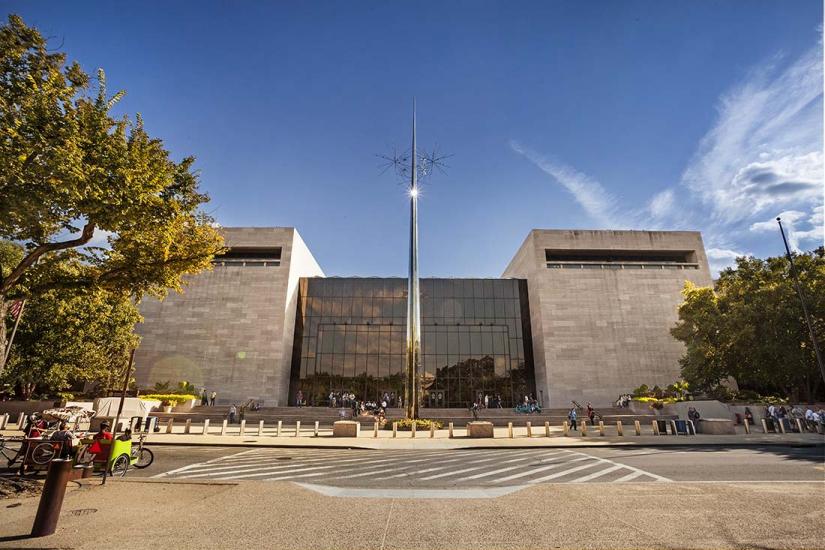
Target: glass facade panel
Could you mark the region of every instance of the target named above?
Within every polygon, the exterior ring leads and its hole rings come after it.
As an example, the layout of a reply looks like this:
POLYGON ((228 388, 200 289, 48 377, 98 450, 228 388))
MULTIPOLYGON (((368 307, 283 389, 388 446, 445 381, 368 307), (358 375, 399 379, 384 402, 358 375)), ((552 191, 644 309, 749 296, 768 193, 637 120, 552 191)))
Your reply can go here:
MULTIPOLYGON (((500 395, 502 406, 508 407, 535 393, 526 281, 514 279, 422 279, 422 346, 421 367, 422 405, 426 407, 465 407, 486 395, 500 395)), ((386 397, 390 406, 399 407, 404 393, 406 334, 406 278, 307 278, 300 281, 290 391, 290 404, 300 388, 308 405, 322 406, 330 404, 332 396, 353 392, 358 400, 379 400, 386 397)))

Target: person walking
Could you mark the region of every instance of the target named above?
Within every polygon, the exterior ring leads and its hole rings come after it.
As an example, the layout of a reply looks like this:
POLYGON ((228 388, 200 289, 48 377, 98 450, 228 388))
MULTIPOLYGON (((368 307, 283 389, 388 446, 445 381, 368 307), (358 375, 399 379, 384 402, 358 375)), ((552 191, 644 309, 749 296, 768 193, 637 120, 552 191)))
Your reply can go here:
POLYGON ((237 408, 235 404, 234 403, 230 406, 229 411, 229 423, 234 425, 235 421, 237 412, 237 408))
POLYGON ((207 406, 208 404, 207 390, 205 388, 202 390, 201 397, 201 406, 207 406))
POLYGON ((588 402, 587 405, 586 409, 588 418, 590 420, 591 426, 595 426, 595 421, 594 423, 595 415, 595 411, 590 402, 588 402))
POLYGON ((303 394, 302 390, 299 389, 297 392, 296 399, 296 404, 299 408, 303 406, 303 394))
POLYGON ((213 390, 211 393, 210 400, 210 406, 214 407, 217 395, 216 391, 213 390))
POLYGON ((575 407, 572 407, 569 412, 568 415, 568 419, 570 423, 572 431, 573 430, 577 430, 577 412, 575 407))

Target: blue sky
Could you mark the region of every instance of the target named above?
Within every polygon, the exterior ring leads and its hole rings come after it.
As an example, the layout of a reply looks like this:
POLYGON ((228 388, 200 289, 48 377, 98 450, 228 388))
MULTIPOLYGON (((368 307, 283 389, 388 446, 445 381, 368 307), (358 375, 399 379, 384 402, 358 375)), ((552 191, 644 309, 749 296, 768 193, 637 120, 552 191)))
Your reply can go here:
POLYGON ((142 114, 150 133, 163 139, 175 156, 196 155, 203 188, 212 195, 211 212, 222 225, 296 226, 328 275, 402 275, 406 274, 408 207, 403 190, 391 174, 382 174, 375 155, 408 145, 412 96, 418 101, 419 143, 452 153, 447 176, 438 174, 425 186, 421 200, 421 272, 433 276, 499 276, 531 228, 701 229, 714 268, 729 264, 736 254, 778 255, 783 249, 772 218, 782 213, 796 246, 807 250, 823 243, 823 187, 822 4, 819 0, 691 2, 142 2, 3 2, 7 12, 18 13, 89 70, 105 68, 110 90, 127 90, 118 111, 142 114))

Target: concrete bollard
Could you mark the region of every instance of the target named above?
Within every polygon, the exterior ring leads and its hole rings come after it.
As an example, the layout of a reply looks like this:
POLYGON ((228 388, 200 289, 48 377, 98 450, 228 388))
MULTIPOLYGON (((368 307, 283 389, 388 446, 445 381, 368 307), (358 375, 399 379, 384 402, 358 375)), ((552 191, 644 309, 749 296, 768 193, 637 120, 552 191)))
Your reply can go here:
POLYGON ((192 423, 191 419, 186 419, 184 430, 184 434, 189 434, 191 431, 191 423, 192 423))
POLYGON ((379 436, 379 422, 375 420, 374 425, 373 436, 374 438, 378 438, 379 436))
POLYGON ((796 421, 799 433, 803 433, 803 427, 801 419, 797 418, 796 421))
POLYGON ((276 437, 281 437, 282 429, 282 422, 280 419, 277 423, 276 432, 276 437))
POLYGON ((454 436, 453 432, 454 426, 453 422, 449 422, 448 427, 448 436, 451 440, 454 436))
POLYGON ((0 430, 6 429, 5 428, 8 422, 9 417, 9 413, 4 413, 2 417, 0 417, 0 430))
POLYGON ((398 422, 393 422, 392 427, 392 437, 395 438, 397 437, 398 422))
POLYGON ((623 428, 622 421, 618 420, 620 421, 616 421, 617 433, 618 436, 623 436, 623 428))
POLYGON ((260 420, 259 422, 257 435, 260 436, 264 435, 263 434, 264 428, 264 420, 260 420))
POLYGON ((600 436, 604 436, 605 435, 604 428, 604 422, 600 420, 599 423, 599 432, 600 436))
POLYGON ((513 427, 512 422, 508 422, 508 436, 509 438, 513 438, 514 436, 513 431, 513 427))
POLYGON ((779 425, 780 430, 782 434, 785 434, 786 432, 784 425, 783 419, 779 419, 779 421, 777 422, 779 425))
POLYGON ((635 433, 637 436, 641 436, 641 427, 640 422, 639 420, 635 420, 634 423, 635 433))
POLYGON ((531 439, 532 435, 531 422, 527 422, 526 425, 527 437, 531 439))
POLYGON ((581 420, 580 423, 581 436, 587 436, 587 423, 585 420, 581 420))
POLYGON ((545 421, 544 425, 545 431, 545 436, 549 438, 551 436, 550 431, 550 426, 549 421, 545 421))
POLYGON ((767 419, 763 418, 762 417, 761 422, 763 429, 763 433, 767 434, 768 432, 768 430, 766 420, 767 419))
POLYGON ((220 435, 225 437, 227 429, 228 421, 227 419, 224 419, 222 423, 222 424, 220 435))
POLYGON ((653 419, 652 424, 653 435, 660 435, 658 424, 658 423, 655 419, 654 421, 653 419))
POLYGON ((239 435, 242 436, 246 435, 245 434, 246 420, 244 419, 245 420, 241 420, 240 427, 239 435))
POLYGON ((26 419, 25 413, 21 412, 19 415, 17 423, 17 429, 21 431, 23 427, 25 422, 25 417, 26 419))
POLYGON ((746 435, 748 435, 750 434, 750 430, 749 423, 747 418, 744 418, 743 421, 744 426, 746 435))
POLYGON ((65 494, 66 488, 72 469, 72 461, 68 459, 54 459, 49 464, 48 471, 31 533, 31 537, 39 537, 51 535, 55 532, 65 494))
POLYGON ((431 423, 430 426, 430 436, 431 440, 433 437, 434 439, 435 433, 434 423, 431 423))
POLYGON ((314 437, 318 437, 319 435, 319 421, 315 421, 314 426, 314 437))
POLYGON ((207 418, 204 421, 202 431, 202 435, 208 435, 209 429, 210 420, 211 419, 207 418))
POLYGON ((173 430, 174 419, 173 418, 169 418, 167 422, 166 431, 167 434, 171 434, 173 430))
POLYGON ((563 424, 563 434, 566 438, 569 434, 569 430, 570 428, 567 421, 564 421, 563 424))
POLYGON ((411 438, 415 438, 416 436, 416 424, 414 421, 411 425, 411 438))
POLYGON ((296 421, 295 436, 295 437, 299 437, 300 435, 300 427, 301 423, 300 421, 296 421))

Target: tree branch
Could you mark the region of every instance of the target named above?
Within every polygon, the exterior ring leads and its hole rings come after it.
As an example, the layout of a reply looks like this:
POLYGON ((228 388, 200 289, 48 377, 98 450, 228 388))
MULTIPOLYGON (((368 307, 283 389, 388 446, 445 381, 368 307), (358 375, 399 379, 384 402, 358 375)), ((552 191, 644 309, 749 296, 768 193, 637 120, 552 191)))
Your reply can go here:
POLYGON ((76 238, 65 241, 50 243, 44 243, 37 246, 25 257, 20 262, 2 282, 0 286, 0 296, 4 295, 15 285, 25 272, 44 254, 49 252, 81 246, 89 242, 92 238, 96 227, 93 221, 89 220, 83 228, 80 236, 76 238))

